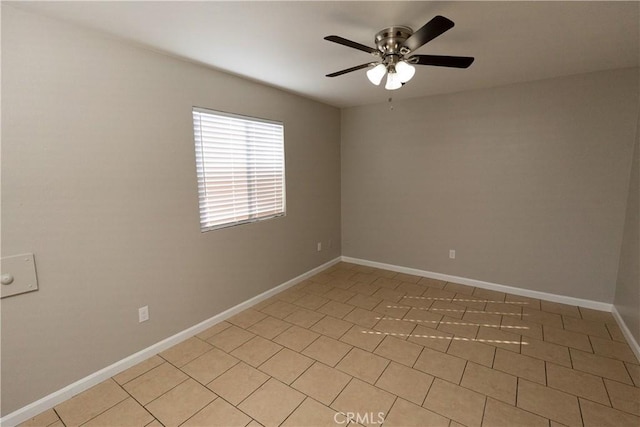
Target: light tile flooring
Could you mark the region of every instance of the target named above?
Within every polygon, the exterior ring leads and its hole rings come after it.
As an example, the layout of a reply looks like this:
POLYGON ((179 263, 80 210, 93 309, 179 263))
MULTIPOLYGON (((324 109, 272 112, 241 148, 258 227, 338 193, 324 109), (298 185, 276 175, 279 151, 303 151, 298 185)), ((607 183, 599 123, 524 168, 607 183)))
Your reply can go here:
POLYGON ((319 426, 352 424, 395 426, 640 426, 640 367, 611 314, 452 283, 344 263, 339 264, 78 395, 24 424, 31 426, 319 426))

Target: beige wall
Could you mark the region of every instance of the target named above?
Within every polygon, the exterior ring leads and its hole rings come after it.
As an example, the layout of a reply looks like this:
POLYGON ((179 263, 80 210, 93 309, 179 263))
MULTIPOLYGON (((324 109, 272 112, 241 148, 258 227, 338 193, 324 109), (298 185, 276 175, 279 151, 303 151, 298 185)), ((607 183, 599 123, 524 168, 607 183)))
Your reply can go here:
POLYGON ((287 93, 123 43, 2 4, 2 255, 35 252, 40 291, 2 300, 2 415, 9 413, 106 366, 288 280, 340 255, 340 110, 287 93), (191 115, 193 105, 284 121, 287 183, 287 217, 201 234, 199 228, 197 189, 191 115), (148 304, 151 321, 138 324, 137 308, 148 304), (322 241, 325 251, 316 252, 316 241, 322 241))
POLYGON ((640 118, 639 116, 631 175, 627 199, 626 217, 621 251, 614 304, 637 342, 640 343, 640 274, 639 270, 640 256, 640 165, 640 118))
POLYGON ((6 414, 68 384, 342 254, 350 256, 558 294, 612 302, 617 277, 616 305, 638 338, 637 242, 637 155, 631 189, 628 185, 638 106, 638 70, 620 70, 398 102, 347 109, 340 115, 339 110, 274 89, 116 41, 2 4, 2 256, 35 252, 41 290, 2 300, 2 415, 6 414), (287 169, 287 217, 265 222, 200 234, 190 110, 193 105, 284 121, 287 169), (138 324, 137 307, 150 306, 151 321, 138 324), (341 136, 342 140, 342 251, 340 246, 341 136), (448 249, 457 249, 457 260, 448 260, 448 249), (323 241, 324 252, 315 252, 316 241, 323 241))
POLYGON ((534 290, 604 302, 613 302, 638 108, 638 69, 627 69, 566 77, 469 92, 393 102, 393 110, 388 103, 345 109, 342 113, 342 219, 343 255, 534 290), (449 248, 458 251, 455 261, 448 258, 449 248))

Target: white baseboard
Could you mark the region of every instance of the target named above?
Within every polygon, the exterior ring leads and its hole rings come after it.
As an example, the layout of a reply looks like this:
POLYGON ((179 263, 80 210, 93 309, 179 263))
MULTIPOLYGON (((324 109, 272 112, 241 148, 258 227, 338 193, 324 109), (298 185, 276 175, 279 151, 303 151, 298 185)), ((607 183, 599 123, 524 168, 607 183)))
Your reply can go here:
POLYGON ((399 266, 360 259, 342 256, 341 260, 345 262, 383 269, 456 283, 523 296, 572 305, 603 311, 611 312, 618 324, 626 339, 639 361, 640 361, 640 346, 630 331, 614 305, 606 303, 572 297, 513 287, 466 278, 399 266))
POLYGON ((71 384, 36 401, 5 416, 0 419, 0 427, 13 427, 51 408, 129 368, 193 336, 238 313, 274 295, 291 287, 339 262, 342 258, 338 257, 330 261, 235 306, 206 320, 146 348, 71 384))
POLYGON ((612 313, 625 337, 636 357, 640 362, 640 346, 628 328, 626 323, 621 316, 614 304, 612 311, 612 313))
POLYGON ((640 361, 640 347, 615 307, 611 304, 554 294, 518 288, 472 279, 354 258, 342 256, 332 260, 235 306, 204 321, 140 351, 98 371, 36 401, 5 416, 0 419, 0 426, 7 427, 13 427, 53 407, 127 369, 197 334, 234 315, 272 296, 293 286, 341 261, 452 282, 503 292, 599 310, 611 312, 619 325, 636 356, 640 361))
POLYGON ((519 288, 472 279, 405 267, 382 263, 360 259, 342 256, 341 261, 367 266, 436 279, 451 282, 492 290, 555 302, 572 305, 603 311, 612 312, 613 304, 589 300, 566 296, 519 288))

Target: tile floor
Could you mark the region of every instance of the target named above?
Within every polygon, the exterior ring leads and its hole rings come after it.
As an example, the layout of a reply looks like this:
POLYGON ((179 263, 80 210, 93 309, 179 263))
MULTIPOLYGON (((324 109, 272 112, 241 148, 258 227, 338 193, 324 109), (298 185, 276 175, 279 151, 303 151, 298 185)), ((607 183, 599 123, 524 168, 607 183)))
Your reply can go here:
POLYGON ((611 314, 452 283, 344 263, 339 264, 131 368, 22 424, 26 426, 302 426, 348 425, 352 413, 352 425, 415 426, 640 426, 640 366, 611 314))

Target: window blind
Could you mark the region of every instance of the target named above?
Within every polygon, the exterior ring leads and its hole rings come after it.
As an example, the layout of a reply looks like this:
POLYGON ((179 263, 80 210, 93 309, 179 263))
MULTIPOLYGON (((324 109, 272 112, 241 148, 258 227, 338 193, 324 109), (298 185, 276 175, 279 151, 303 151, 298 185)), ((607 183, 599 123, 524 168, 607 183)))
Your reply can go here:
POLYGON ((285 174, 284 151, 284 128, 282 123, 193 107, 193 119, 199 199, 201 232, 279 216, 285 215, 285 174))

